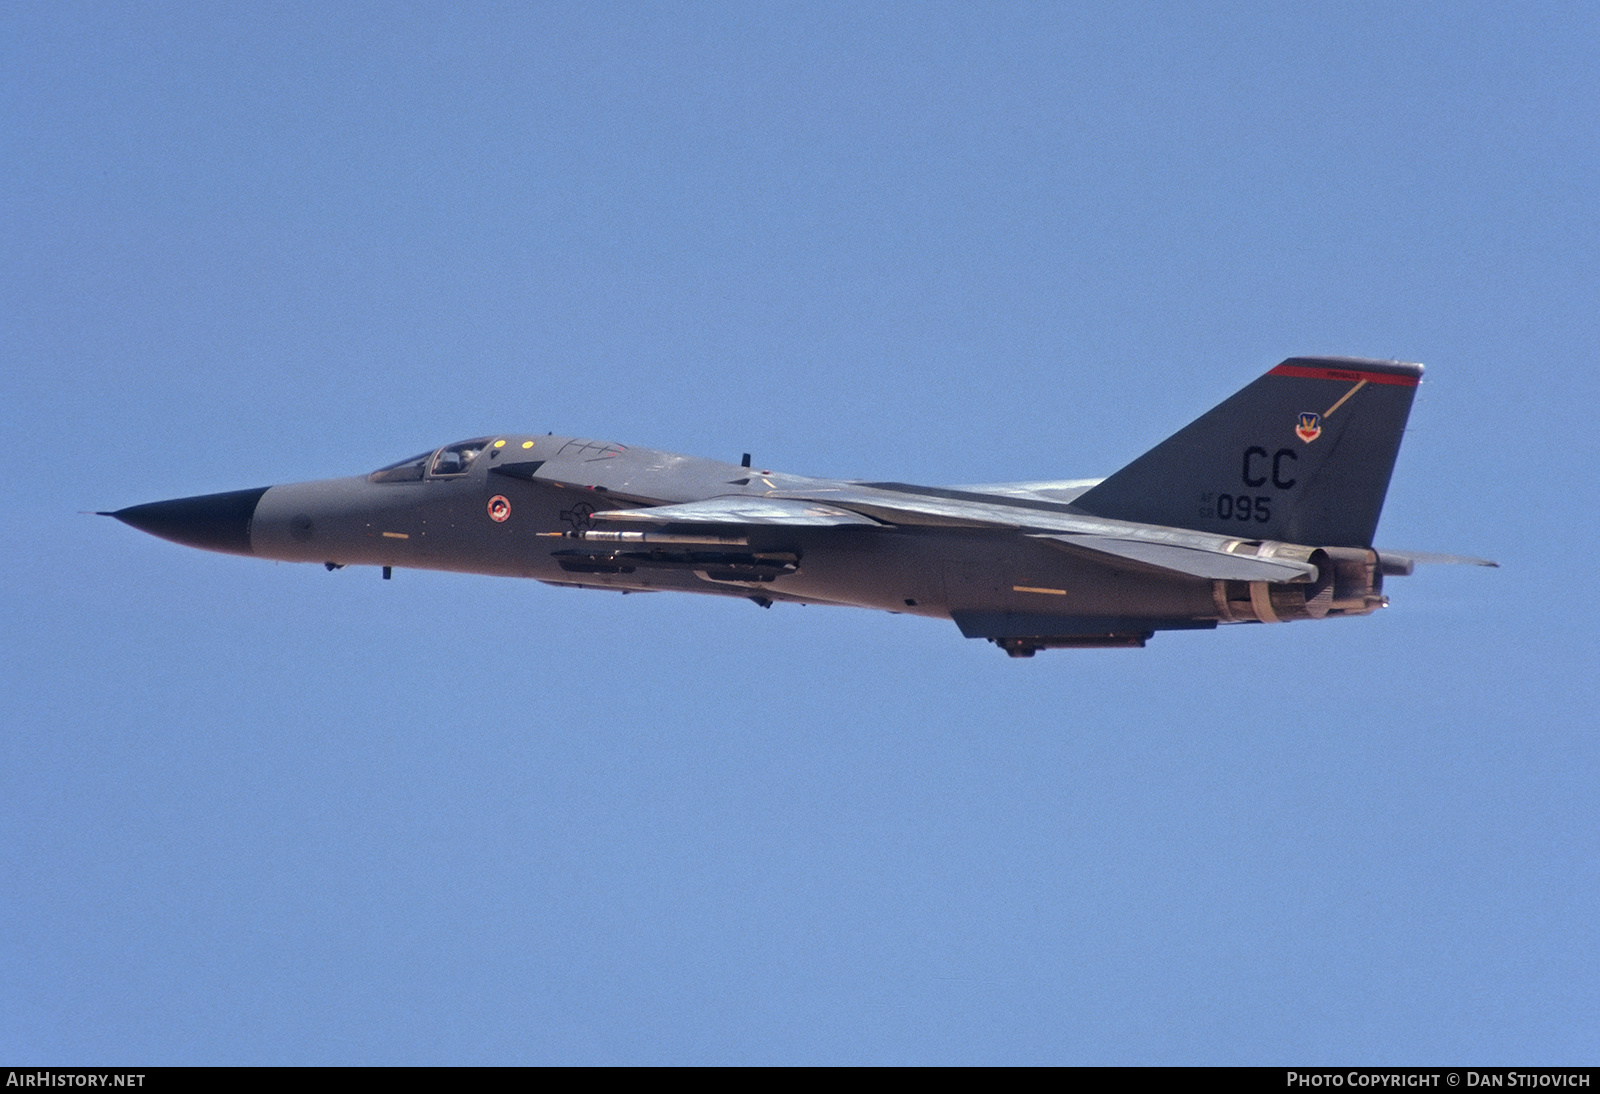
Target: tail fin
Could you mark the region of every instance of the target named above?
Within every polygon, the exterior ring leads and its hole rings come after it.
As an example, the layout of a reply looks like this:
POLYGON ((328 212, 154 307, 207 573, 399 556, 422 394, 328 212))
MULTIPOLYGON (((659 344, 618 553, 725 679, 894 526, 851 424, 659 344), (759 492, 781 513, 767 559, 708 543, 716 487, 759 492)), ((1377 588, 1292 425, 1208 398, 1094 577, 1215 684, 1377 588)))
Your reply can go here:
POLYGON ((1290 358, 1078 498, 1074 506, 1098 516, 1215 533, 1320 546, 1370 547, 1422 367, 1417 364, 1349 358, 1290 358))

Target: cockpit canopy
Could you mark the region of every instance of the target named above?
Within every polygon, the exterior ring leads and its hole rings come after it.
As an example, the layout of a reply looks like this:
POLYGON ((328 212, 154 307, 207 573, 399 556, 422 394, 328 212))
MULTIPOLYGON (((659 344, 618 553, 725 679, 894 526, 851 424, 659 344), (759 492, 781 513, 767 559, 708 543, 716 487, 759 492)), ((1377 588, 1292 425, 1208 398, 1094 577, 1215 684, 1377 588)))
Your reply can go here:
POLYGON ((464 474, 472 463, 490 442, 491 438, 480 438, 474 440, 462 442, 442 448, 434 457, 428 473, 430 477, 443 477, 464 474))
POLYGON ((410 457, 379 469, 368 476, 369 481, 375 483, 389 483, 419 481, 425 478, 440 478, 464 475, 492 438, 478 438, 453 444, 437 450, 410 457))

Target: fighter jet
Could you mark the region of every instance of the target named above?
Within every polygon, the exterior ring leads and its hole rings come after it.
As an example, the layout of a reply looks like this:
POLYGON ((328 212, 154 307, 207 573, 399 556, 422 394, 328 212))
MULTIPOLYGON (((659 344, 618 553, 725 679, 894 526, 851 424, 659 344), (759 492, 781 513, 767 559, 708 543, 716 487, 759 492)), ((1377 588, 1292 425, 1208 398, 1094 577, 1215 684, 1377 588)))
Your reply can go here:
POLYGON ((547 584, 628 592, 666 590, 746 598, 766 608, 777 602, 863 607, 953 621, 965 637, 989 640, 1015 658, 1047 648, 1142 647, 1156 632, 1367 615, 1386 605, 1384 578, 1410 574, 1417 562, 1493 563, 1478 559, 1374 550, 1373 538, 1422 365, 1355 358, 1299 357, 1286 360, 1107 479, 944 486, 815 478, 734 464, 577 437, 506 433, 459 441, 356 476, 153 502, 104 513, 152 535, 212 551, 340 567, 418 568, 537 579, 547 584))

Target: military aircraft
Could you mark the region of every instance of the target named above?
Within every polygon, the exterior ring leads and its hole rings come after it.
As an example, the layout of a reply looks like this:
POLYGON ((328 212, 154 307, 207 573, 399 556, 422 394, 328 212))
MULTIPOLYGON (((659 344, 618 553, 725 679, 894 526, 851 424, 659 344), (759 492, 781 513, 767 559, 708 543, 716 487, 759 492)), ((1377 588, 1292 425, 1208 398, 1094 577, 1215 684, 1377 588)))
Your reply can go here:
POLYGON ((1298 357, 1287 360, 1107 479, 934 487, 805 477, 677 454, 558 435, 500 434, 453 443, 358 476, 167 500, 104 513, 138 529, 188 546, 285 561, 381 567, 386 580, 397 566, 533 578, 550 584, 631 592, 670 590, 747 598, 764 607, 779 602, 854 606, 952 620, 966 637, 990 640, 1015 658, 1046 648, 1141 647, 1158 631, 1367 615, 1386 604, 1384 577, 1410 574, 1418 561, 1496 565, 1485 560, 1373 549, 1373 538, 1422 365, 1356 358, 1298 357))

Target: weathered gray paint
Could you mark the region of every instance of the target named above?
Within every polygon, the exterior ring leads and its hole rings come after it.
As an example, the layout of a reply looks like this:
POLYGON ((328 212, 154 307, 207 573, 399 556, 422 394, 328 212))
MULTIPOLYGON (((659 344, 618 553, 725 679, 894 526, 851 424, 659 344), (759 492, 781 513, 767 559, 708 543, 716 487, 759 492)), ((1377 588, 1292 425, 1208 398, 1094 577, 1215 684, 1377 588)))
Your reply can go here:
POLYGON ((295 562, 443 570, 523 577, 586 588, 680 591, 778 601, 856 606, 954 620, 967 636, 991 639, 1017 657, 1048 647, 1141 645, 1154 631, 1369 612, 1382 605, 1381 579, 1440 556, 1405 555, 1385 564, 1369 547, 1421 366, 1350 359, 1292 358, 1105 481, 1053 481, 950 488, 818 479, 593 440, 510 434, 492 437, 464 474, 394 482, 360 476, 136 506, 112 514, 139 528, 190 545, 295 562))

